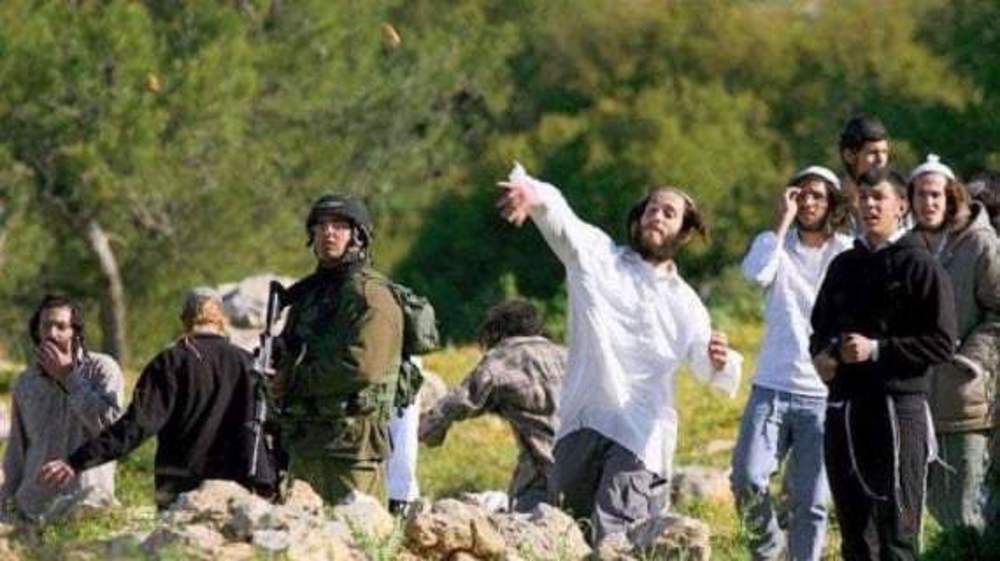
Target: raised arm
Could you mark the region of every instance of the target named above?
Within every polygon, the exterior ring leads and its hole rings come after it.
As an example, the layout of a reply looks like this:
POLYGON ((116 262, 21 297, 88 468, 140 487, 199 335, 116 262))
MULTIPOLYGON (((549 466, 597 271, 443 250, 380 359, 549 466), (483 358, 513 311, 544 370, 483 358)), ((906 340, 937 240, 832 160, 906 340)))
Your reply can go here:
POLYGON ((518 163, 511 172, 508 180, 498 183, 505 191, 498 204, 503 217, 516 226, 521 226, 529 216, 539 229, 547 243, 566 266, 581 264, 581 257, 608 254, 614 249, 614 243, 608 235, 599 229, 581 220, 571 209, 560 191, 552 185, 538 180, 527 174, 518 163))
POLYGON ((767 289, 773 281, 779 269, 784 240, 795 218, 798 207, 796 198, 801 190, 797 187, 788 187, 783 193, 778 206, 778 217, 774 231, 767 231, 757 236, 742 263, 742 271, 745 278, 767 289))

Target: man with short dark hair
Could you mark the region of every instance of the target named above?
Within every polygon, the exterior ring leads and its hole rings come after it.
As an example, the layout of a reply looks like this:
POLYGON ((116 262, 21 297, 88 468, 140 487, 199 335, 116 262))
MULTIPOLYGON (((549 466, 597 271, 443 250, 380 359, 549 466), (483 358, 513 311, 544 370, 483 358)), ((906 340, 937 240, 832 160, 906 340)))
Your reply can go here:
POLYGON ((460 385, 452 390, 421 419, 420 439, 430 446, 441 445, 453 423, 492 412, 509 422, 515 434, 519 450, 518 463, 508 489, 511 511, 527 512, 547 499, 547 485, 553 462, 552 447, 555 434, 557 406, 566 364, 566 350, 543 336, 541 319, 534 306, 524 300, 513 300, 494 305, 489 311, 480 329, 479 342, 486 354, 460 385))
POLYGON ((846 173, 842 180, 842 188, 853 211, 855 234, 860 231, 858 216, 858 195, 857 182, 860 177, 871 169, 887 167, 890 156, 890 143, 887 128, 876 115, 861 113, 848 120, 841 133, 838 152, 846 173))
POLYGON ((838 255, 830 265, 813 308, 810 349, 817 372, 830 388, 824 430, 826 468, 842 536, 842 554, 845 560, 916 560, 919 555, 919 540, 928 460, 933 456, 933 432, 927 400, 930 367, 950 360, 957 334, 951 285, 946 273, 919 241, 902 227, 907 210, 905 181, 895 172, 885 168, 873 168, 859 178, 859 223, 862 230, 853 248, 838 255))
POLYGON ((568 367, 559 406, 559 425, 554 452, 553 499, 576 517, 591 519, 591 541, 595 544, 612 535, 628 537, 628 530, 663 511, 676 442, 678 417, 674 406, 676 372, 687 363, 695 377, 731 396, 737 391, 742 357, 729 349, 725 335, 712 331, 709 314, 693 289, 680 276, 674 261, 677 251, 696 234, 706 234, 707 228, 693 199, 677 187, 659 187, 651 190, 628 214, 629 246, 617 246, 605 232, 579 219, 556 187, 531 177, 518 165, 501 185, 506 191, 499 204, 503 217, 518 226, 530 217, 567 270, 570 336, 568 367))
POLYGON ((253 455, 254 383, 250 354, 228 341, 222 301, 215 290, 203 287, 194 290, 186 297, 180 316, 184 330, 176 343, 156 356, 143 370, 133 392, 133 398, 126 413, 108 429, 72 451, 65 460, 52 460, 41 469, 41 480, 54 487, 65 485, 82 471, 125 456, 153 436, 158 437, 154 464, 155 503, 160 510, 170 507, 179 494, 196 489, 205 479, 219 479, 235 481, 266 496, 273 493, 274 471, 265 451, 258 455, 258 477, 251 481, 249 474, 253 455))
POLYGON ((28 331, 36 351, 36 357, 16 380, 12 400, 12 425, 4 459, 4 480, 0 495, 5 510, 35 521, 45 521, 62 514, 79 501, 86 505, 107 506, 114 504, 114 483, 115 465, 111 463, 82 472, 70 487, 59 490, 43 485, 38 479, 44 463, 53 458, 64 457, 85 441, 97 435, 121 415, 124 380, 120 367, 112 357, 86 349, 85 324, 81 307, 65 296, 47 295, 30 318, 28 331))
POLYGON ((282 404, 282 440, 289 456, 289 475, 308 482, 324 500, 337 504, 355 489, 386 502, 386 461, 390 452, 388 428, 400 367, 403 342, 403 313, 385 278, 371 267, 373 222, 366 206, 356 198, 329 194, 315 201, 306 219, 307 242, 317 260, 317 270, 288 289, 287 303, 291 308, 277 347, 275 396, 282 404))
POLYGON ((818 560, 822 554, 827 518, 828 489, 823 461, 823 432, 827 389, 815 371, 809 352, 810 314, 821 283, 832 259, 851 246, 851 238, 837 231, 843 224, 847 208, 837 176, 826 167, 810 166, 795 174, 780 197, 776 229, 758 235, 742 263, 744 277, 766 290, 766 327, 751 395, 746 407, 732 461, 731 482, 736 503, 747 529, 754 559, 778 559, 787 548, 788 558, 795 561, 818 560), (788 456, 784 475, 791 511, 787 538, 778 521, 770 491, 771 480, 788 456))

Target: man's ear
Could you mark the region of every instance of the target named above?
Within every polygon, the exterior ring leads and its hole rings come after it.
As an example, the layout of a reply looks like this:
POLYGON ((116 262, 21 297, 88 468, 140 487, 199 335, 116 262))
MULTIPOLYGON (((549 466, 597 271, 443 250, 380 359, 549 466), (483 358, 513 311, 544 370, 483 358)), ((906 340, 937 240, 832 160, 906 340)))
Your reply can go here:
POLYGON ((857 163, 857 152, 853 150, 848 148, 841 149, 841 156, 843 160, 847 163, 852 172, 857 163))

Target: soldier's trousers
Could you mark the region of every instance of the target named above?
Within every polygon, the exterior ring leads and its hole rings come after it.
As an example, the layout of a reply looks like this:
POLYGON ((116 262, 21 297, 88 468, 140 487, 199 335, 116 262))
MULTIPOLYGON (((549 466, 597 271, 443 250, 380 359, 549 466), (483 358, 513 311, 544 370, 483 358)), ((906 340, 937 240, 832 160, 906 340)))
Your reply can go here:
POLYGON ((337 504, 349 495, 355 489, 379 500, 383 505, 387 505, 387 484, 385 462, 379 461, 357 461, 341 459, 317 457, 299 457, 291 456, 289 466, 289 473, 292 478, 305 481, 329 504, 337 504))

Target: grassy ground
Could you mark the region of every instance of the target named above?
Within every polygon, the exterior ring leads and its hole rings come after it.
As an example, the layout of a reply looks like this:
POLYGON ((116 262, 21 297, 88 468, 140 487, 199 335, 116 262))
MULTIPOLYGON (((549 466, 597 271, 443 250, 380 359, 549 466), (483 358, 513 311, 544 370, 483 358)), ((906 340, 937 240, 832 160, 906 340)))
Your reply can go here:
MULTIPOLYGON (((490 416, 464 422, 454 427, 443 446, 434 449, 421 447, 418 473, 423 493, 430 497, 444 497, 468 490, 505 489, 516 460, 516 445, 507 424, 490 416)), ((678 383, 678 404, 681 421, 677 464, 727 467, 732 451, 722 443, 735 441, 743 406, 747 398, 761 331, 758 326, 727 329, 732 345, 744 353, 744 379, 736 399, 730 400, 701 386, 689 376, 680 376, 678 383)), ((121 509, 51 526, 32 538, 36 548, 31 557, 46 560, 64 559, 70 553, 78 552, 80 543, 117 533, 126 528, 149 528, 152 518, 152 458, 156 447, 150 441, 118 464, 117 499, 130 510, 121 509)), ((713 559, 728 561, 749 559, 746 538, 740 527, 737 515, 731 505, 702 503, 685 506, 684 511, 707 522, 712 528, 713 559)), ((482 356, 474 346, 447 349, 425 358, 425 365, 439 374, 451 385, 462 379, 482 356)), ((963 559, 947 554, 950 549, 932 526, 925 534, 932 559, 940 560, 963 559)), ((838 557, 839 534, 834 526, 829 533, 824 559, 834 559, 838 557)), ((14 372, 14 367, 0 365, 0 392, 9 390, 14 372)), ((10 401, 5 393, 1 399, 10 401)))

